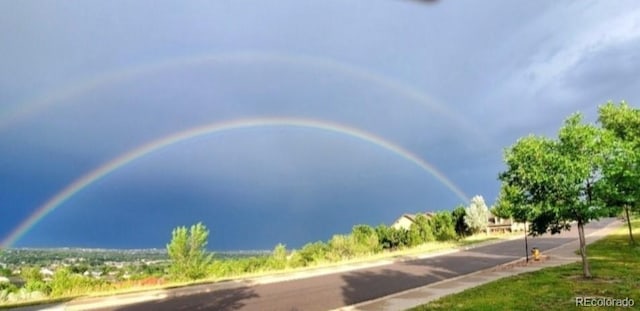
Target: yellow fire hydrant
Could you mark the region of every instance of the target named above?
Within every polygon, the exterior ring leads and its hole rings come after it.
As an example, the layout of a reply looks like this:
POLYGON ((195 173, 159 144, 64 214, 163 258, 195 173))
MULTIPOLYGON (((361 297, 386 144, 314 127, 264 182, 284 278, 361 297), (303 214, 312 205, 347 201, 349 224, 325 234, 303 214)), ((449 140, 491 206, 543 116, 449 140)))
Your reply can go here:
POLYGON ((535 261, 539 261, 540 259, 540 251, 539 249, 534 247, 531 251, 533 258, 535 261))

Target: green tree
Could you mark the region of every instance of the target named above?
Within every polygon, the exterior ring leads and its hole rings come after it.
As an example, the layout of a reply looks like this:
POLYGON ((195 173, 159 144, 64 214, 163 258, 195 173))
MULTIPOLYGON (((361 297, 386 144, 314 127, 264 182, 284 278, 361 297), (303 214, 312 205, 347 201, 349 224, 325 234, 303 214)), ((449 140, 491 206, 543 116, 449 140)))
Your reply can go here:
POLYGON ((557 141, 543 137, 529 136, 521 139, 505 151, 505 161, 508 169, 499 176, 503 184, 503 191, 513 214, 519 220, 531 220, 530 234, 539 235, 549 231, 553 234, 570 228, 570 221, 577 221, 584 277, 592 277, 587 258, 584 225, 600 216, 602 209, 597 205, 598 201, 595 195, 594 187, 600 176, 603 154, 601 130, 592 125, 582 124, 581 114, 575 114, 568 118, 559 132, 557 141))
POLYGON ((488 225, 489 211, 482 196, 474 196, 471 200, 469 207, 466 208, 465 213, 464 219, 466 224, 470 228, 473 233, 477 233, 485 231, 488 225))
POLYGON ((209 231, 201 222, 191 226, 189 230, 184 226, 175 228, 172 232, 172 241, 167 245, 167 249, 171 262, 169 269, 170 276, 177 280, 193 280, 206 277, 208 268, 212 261, 212 255, 208 253, 206 249, 209 231))
POLYGON ((448 211, 440 211, 435 214, 432 219, 432 225, 433 233, 435 237, 438 241, 443 241, 454 240, 456 237, 456 233, 454 228, 454 224, 451 213, 448 211))
POLYGON ((507 219, 513 217, 512 213, 510 203, 509 201, 505 199, 506 193, 505 194, 506 189, 502 188, 501 188, 500 192, 493 207, 490 210, 493 215, 500 218, 507 219))
POLYGON ((625 101, 616 106, 610 102, 599 107, 599 121, 604 129, 611 135, 608 146, 608 152, 604 164, 602 181, 598 183, 598 190, 599 196, 607 205, 622 208, 626 216, 629 234, 630 242, 635 245, 629 212, 640 208, 640 110, 630 107, 625 101))
POLYGON ((458 205, 452 212, 452 220, 454 223, 454 228, 457 235, 461 238, 471 235, 471 230, 466 223, 464 219, 466 215, 466 208, 462 205, 458 205))

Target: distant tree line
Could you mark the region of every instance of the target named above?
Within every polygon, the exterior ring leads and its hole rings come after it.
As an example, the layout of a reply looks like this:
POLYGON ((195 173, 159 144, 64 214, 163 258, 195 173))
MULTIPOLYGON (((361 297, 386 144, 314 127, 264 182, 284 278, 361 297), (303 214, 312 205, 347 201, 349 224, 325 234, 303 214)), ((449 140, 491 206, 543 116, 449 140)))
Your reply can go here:
POLYGON ((324 263, 332 263, 385 252, 414 247, 431 242, 457 241, 473 234, 485 232, 489 215, 489 211, 481 196, 475 196, 468 207, 459 206, 452 211, 440 211, 430 215, 418 214, 408 229, 389 226, 382 224, 375 227, 364 224, 355 225, 349 234, 335 234, 327 241, 310 242, 296 250, 287 250, 285 245, 277 244, 270 255, 228 259, 215 259, 206 249, 206 243, 209 233, 208 229, 201 222, 190 227, 177 227, 172 234, 172 239, 167 248, 171 262, 168 275, 175 280, 196 280, 207 276, 228 277, 269 271, 312 266, 324 263))

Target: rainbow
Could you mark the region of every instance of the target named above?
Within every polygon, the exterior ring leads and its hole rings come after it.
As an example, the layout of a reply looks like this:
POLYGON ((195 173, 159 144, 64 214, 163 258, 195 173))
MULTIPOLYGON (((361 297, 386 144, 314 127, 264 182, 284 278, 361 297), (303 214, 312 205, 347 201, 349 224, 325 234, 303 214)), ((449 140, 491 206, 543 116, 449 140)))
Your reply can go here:
POLYGON ((266 127, 292 127, 322 130, 341 134, 376 145, 401 157, 413 163, 434 177, 465 203, 469 201, 467 195, 441 172, 432 165, 404 148, 373 134, 359 129, 336 123, 312 119, 288 117, 271 117, 267 118, 261 118, 241 119, 207 124, 182 131, 158 139, 145 144, 127 152, 105 163, 77 179, 48 200, 6 237, 0 245, 0 249, 10 247, 42 219, 70 198, 93 183, 134 161, 161 149, 196 137, 233 130, 245 128, 266 127))
POLYGON ((489 138, 481 135, 482 131, 457 113, 420 90, 399 81, 358 66, 328 58, 297 54, 289 54, 249 51, 243 52, 208 54, 169 59, 146 64, 129 66, 122 69, 111 71, 77 81, 16 106, 16 108, 0 115, 0 130, 7 128, 31 116, 56 104, 71 103, 70 99, 89 93, 103 87, 140 76, 156 74, 160 71, 188 66, 196 66, 232 63, 252 64, 259 63, 270 63, 302 66, 316 70, 326 70, 343 74, 348 77, 373 84, 403 96, 410 102, 418 104, 450 119, 457 126, 467 131, 482 141, 485 145, 490 142, 489 138))

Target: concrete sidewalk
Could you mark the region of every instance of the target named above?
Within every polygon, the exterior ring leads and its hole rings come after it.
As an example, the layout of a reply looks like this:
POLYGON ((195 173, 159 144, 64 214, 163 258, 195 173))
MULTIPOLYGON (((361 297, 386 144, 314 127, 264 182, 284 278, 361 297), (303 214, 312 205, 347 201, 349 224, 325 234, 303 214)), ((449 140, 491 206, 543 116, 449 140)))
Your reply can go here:
MULTIPOLYGON (((546 251, 540 261, 531 261, 527 264, 524 258, 496 267, 445 280, 422 287, 395 294, 385 297, 338 309, 339 310, 385 311, 390 310, 406 310, 438 299, 444 296, 456 293, 506 277, 539 270, 545 268, 558 266, 580 261, 581 257, 576 252, 579 248, 579 241, 576 240, 546 251)), ((587 236, 586 240, 589 245, 621 227, 622 222, 618 220, 587 236)))

